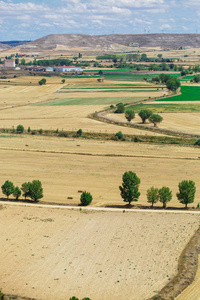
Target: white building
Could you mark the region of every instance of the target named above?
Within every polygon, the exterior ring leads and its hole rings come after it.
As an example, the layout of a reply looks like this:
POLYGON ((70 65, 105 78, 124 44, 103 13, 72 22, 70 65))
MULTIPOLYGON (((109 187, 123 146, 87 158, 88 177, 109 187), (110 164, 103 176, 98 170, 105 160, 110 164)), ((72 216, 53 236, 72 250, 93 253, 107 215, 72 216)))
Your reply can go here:
POLYGON ((62 66, 58 67, 55 67, 55 71, 64 72, 81 72, 83 71, 81 67, 69 66, 62 66))
POLYGON ((15 60, 13 59, 6 59, 4 62, 4 67, 7 68, 15 68, 15 60))

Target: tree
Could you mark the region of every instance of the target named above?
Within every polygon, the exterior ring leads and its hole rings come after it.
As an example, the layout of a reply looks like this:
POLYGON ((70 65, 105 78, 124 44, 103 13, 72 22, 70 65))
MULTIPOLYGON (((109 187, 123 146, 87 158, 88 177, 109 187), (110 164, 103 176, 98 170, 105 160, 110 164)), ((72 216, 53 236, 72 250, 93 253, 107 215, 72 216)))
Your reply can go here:
POLYGON ((172 191, 168 188, 170 187, 164 187, 166 186, 162 187, 163 188, 159 189, 158 193, 159 191, 159 200, 162 204, 163 202, 163 208, 166 208, 166 203, 170 201, 172 198, 172 191))
POLYGON ((118 105, 117 103, 117 110, 116 108, 115 113, 124 113, 125 109, 124 104, 123 103, 119 103, 118 105))
POLYGON ((175 92, 180 86, 180 81, 176 78, 172 78, 174 77, 170 78, 171 79, 167 80, 166 85, 168 89, 175 92))
POLYGON ((13 195, 14 189, 14 185, 11 181, 7 180, 1 187, 2 191, 3 194, 7 196, 7 200, 12 193, 13 195))
POLYGON ((64 84, 65 83, 65 79, 63 79, 60 81, 64 84))
POLYGON ((24 126, 20 124, 17 126, 17 133, 21 134, 22 133, 24 132, 24 126))
POLYGON ((26 197, 25 198, 26 201, 26 198, 30 196, 29 193, 30 189, 29 188, 31 184, 30 182, 26 182, 22 184, 21 189, 23 193, 22 196, 26 197))
POLYGON ((33 180, 29 185, 29 192, 28 194, 32 200, 36 202, 40 199, 43 198, 43 190, 41 182, 38 180, 33 180))
POLYGON ((149 117, 154 113, 150 110, 148 109, 145 109, 141 110, 138 114, 142 120, 143 125, 148 118, 149 120, 149 117))
POLYGON ((132 201, 138 201, 138 199, 140 195, 139 189, 140 179, 141 178, 137 177, 136 173, 135 173, 131 171, 127 171, 129 172, 125 172, 122 177, 122 186, 119 186, 119 188, 121 192, 121 196, 124 200, 122 201, 126 202, 130 203, 128 204, 130 205, 132 201))
POLYGON ((154 188, 153 186, 147 190, 147 202, 152 204, 152 208, 154 204, 158 202, 159 198, 158 188, 154 188))
POLYGON ((92 201, 92 199, 93 199, 91 194, 88 192, 85 191, 81 194, 80 201, 83 206, 85 206, 89 205, 92 201))
POLYGON ((191 180, 184 180, 180 182, 178 186, 179 188, 179 193, 176 194, 178 199, 181 202, 179 203, 185 204, 186 209, 187 207, 187 205, 194 202, 195 193, 196 191, 195 182, 194 182, 191 180))
POLYGON ((200 139, 197 139, 194 144, 194 145, 199 146, 200 146, 200 139))
POLYGON ((25 65, 25 59, 23 57, 21 60, 21 65, 25 65))
POLYGON ((115 134, 115 138, 118 140, 124 140, 124 136, 122 132, 120 131, 115 134))
POLYGON ((149 117, 149 121, 154 124, 154 127, 156 127, 157 123, 159 123, 164 119, 158 114, 153 114, 149 117))
POLYGON ((42 79, 38 82, 40 84, 38 85, 42 85, 46 84, 46 79, 44 78, 42 79))
POLYGON ((131 120, 135 118, 135 112, 133 110, 129 109, 127 109, 125 113, 125 116, 128 121, 131 122, 131 120))
POLYGON ((77 132, 77 136, 80 136, 78 137, 82 136, 82 129, 79 129, 77 132))
POLYGON ((17 201, 18 199, 21 195, 21 191, 19 187, 17 185, 15 188, 14 186, 13 196, 14 196, 17 201))

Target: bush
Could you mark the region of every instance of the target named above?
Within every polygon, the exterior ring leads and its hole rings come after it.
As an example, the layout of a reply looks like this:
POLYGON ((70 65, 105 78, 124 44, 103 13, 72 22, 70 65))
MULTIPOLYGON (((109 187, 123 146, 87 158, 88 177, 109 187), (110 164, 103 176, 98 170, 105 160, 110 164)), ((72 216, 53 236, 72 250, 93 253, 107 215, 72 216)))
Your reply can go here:
POLYGON ((2 293, 0 289, 0 300, 4 300, 5 299, 3 294, 2 293))
POLYGON ((117 103, 117 110, 116 108, 115 113, 124 113, 125 109, 124 104, 123 103, 119 103, 118 105, 117 103))
POLYGON ((16 132, 20 134, 24 132, 24 126, 20 124, 18 125, 16 130, 18 131, 16 132))
POLYGON ((41 79, 38 83, 40 85, 42 85, 46 84, 46 79, 45 78, 41 79))
POLYGON ((80 201, 83 206, 85 206, 89 205, 92 201, 92 199, 93 199, 91 194, 88 192, 85 191, 81 194, 80 201))
POLYGON ((80 129, 76 132, 77 134, 77 136, 80 136, 78 137, 82 136, 82 129, 80 129))
POLYGON ((200 146, 200 139, 199 139, 195 141, 194 145, 200 146))
POLYGON ((43 133, 43 129, 39 129, 38 131, 40 135, 41 134, 43 133))
POLYGON ((122 132, 120 131, 116 133, 115 136, 116 140, 124 140, 124 136, 122 132))
POLYGON ((30 133, 31 129, 30 131, 30 127, 28 127, 28 133, 30 133))
POLYGON ((65 131, 60 131, 62 132, 59 132, 58 136, 61 137, 69 137, 69 133, 65 131))

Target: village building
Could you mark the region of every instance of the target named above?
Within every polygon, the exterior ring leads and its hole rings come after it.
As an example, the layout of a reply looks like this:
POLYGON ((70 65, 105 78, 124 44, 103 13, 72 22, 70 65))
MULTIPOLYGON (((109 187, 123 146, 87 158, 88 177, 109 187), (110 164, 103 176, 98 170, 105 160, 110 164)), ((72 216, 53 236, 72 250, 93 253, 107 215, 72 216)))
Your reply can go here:
POLYGON ((15 68, 15 60, 13 59, 6 59, 4 62, 4 67, 7 68, 15 68))
POLYGON ((83 71, 81 67, 69 66, 58 66, 60 67, 55 67, 55 71, 60 72, 83 72, 83 71))

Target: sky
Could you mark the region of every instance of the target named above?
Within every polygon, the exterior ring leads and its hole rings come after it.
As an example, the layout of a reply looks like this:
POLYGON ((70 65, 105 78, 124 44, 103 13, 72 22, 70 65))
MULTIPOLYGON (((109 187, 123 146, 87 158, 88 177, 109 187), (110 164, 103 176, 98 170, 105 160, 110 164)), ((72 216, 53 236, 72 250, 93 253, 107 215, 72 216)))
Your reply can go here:
POLYGON ((156 33, 200 33, 200 0, 56 0, 32 0, 28 1, 22 0, 8 0, 0 1, 0 41, 19 40, 34 40, 50 34, 87 34, 94 35, 117 34, 156 33))

